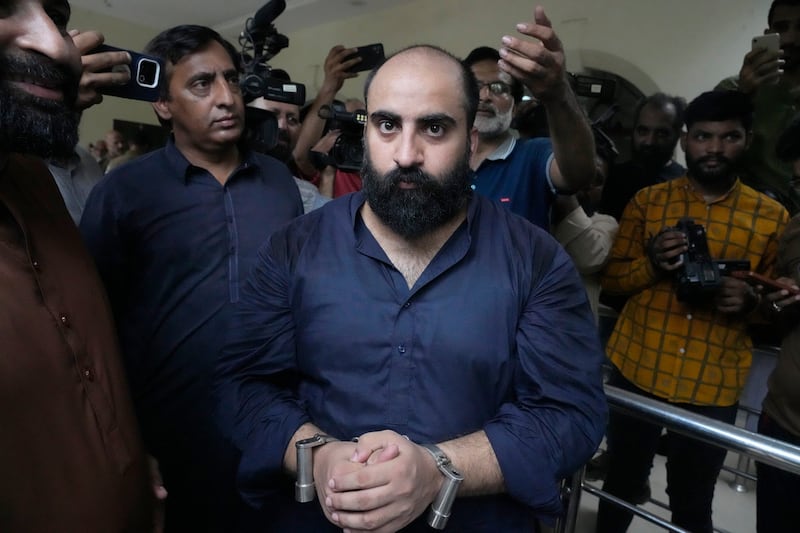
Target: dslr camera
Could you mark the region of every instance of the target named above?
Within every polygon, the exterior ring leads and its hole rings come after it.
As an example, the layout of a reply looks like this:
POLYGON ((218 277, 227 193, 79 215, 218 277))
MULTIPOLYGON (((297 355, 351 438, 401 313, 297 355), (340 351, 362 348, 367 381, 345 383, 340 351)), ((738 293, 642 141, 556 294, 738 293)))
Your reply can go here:
POLYGON ((676 293, 679 301, 690 303, 700 303, 708 300, 708 296, 712 294, 720 287, 722 276, 727 275, 731 272, 741 270, 750 271, 750 260, 714 260, 710 255, 705 228, 690 218, 681 218, 674 229, 682 232, 686 235, 688 243, 688 250, 677 258, 683 261, 682 267, 678 270, 676 282, 676 293))
POLYGON ((367 117, 366 110, 357 110, 351 114, 342 107, 335 104, 331 106, 322 106, 318 113, 319 117, 327 120, 325 131, 337 130, 341 131, 328 155, 317 152, 312 152, 313 164, 320 169, 330 165, 345 171, 358 172, 361 168, 363 157, 363 132, 367 117))

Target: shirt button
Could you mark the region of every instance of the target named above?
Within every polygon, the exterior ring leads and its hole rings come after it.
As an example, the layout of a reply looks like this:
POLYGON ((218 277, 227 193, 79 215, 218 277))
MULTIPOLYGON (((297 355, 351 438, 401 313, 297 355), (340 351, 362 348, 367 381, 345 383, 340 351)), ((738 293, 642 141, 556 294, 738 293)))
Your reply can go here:
POLYGON ((408 308, 410 308, 411 304, 411 302, 406 302, 403 307, 407 309, 408 308))
POLYGON ((473 184, 470 186, 473 191, 476 190, 476 186, 473 184))
POLYGON ((686 350, 684 348, 680 348, 682 349, 679 349, 679 353, 681 354, 685 354, 686 350))
POLYGON ((84 377, 89 381, 93 381, 94 377, 93 373, 90 368, 85 368, 83 372, 84 377))
POLYGON ((69 324, 69 321, 67 316, 65 315, 61 315, 60 318, 61 323, 66 326, 69 324))
POLYGON ((406 348, 404 344, 402 344, 398 346, 398 352, 402 354, 403 354, 406 352, 406 348))
POLYGON ((32 265, 35 270, 39 270, 40 264, 37 260, 33 260, 32 263, 32 265))
POLYGON ((692 320, 693 316, 691 314, 687 314, 686 316, 687 320, 692 320))

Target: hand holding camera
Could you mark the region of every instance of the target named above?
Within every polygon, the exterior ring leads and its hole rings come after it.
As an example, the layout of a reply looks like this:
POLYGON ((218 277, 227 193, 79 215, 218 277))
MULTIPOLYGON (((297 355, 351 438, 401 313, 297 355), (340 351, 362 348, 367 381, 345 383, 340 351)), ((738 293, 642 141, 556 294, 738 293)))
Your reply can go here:
POLYGON ((684 232, 676 228, 669 227, 664 229, 655 236, 652 241, 649 248, 649 256, 652 263, 656 269, 669 272, 674 271, 682 267, 683 263, 683 256, 689 249, 687 237, 684 232))
POLYGON ((752 311, 758 303, 758 297, 754 288, 747 282, 736 277, 730 276, 721 276, 719 282, 719 286, 716 291, 714 300, 717 311, 727 314, 734 314, 752 311))

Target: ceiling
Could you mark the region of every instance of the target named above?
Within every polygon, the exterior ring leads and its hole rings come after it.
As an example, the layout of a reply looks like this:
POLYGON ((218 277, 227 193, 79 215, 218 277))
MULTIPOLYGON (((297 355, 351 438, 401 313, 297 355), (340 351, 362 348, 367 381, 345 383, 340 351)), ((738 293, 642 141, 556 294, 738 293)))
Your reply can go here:
MULTIPOLYGON (((221 33, 236 33, 243 28, 246 20, 265 4, 267 0, 69 0, 72 6, 88 11, 114 17, 159 30, 181 24, 199 24, 212 27, 221 33)), ((317 25, 332 20, 343 19, 362 14, 378 11, 411 0, 286 0, 286 9, 275 21, 276 28, 283 34, 303 28, 317 25)))

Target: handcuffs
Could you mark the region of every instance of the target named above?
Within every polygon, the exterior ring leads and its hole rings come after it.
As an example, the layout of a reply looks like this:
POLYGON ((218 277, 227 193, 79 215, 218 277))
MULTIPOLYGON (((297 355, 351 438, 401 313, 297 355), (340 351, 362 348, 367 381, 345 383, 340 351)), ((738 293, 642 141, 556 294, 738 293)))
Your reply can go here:
MULTIPOLYGON (((463 481, 463 477, 453 466, 446 454, 437 446, 433 444, 421 444, 423 448, 432 455, 441 474, 445 477, 445 481, 430 508, 427 519, 428 525, 437 530, 444 529, 451 513, 452 505, 456 497, 459 485, 463 481)), ((297 457, 297 478, 295 482, 295 500, 301 503, 313 502, 316 493, 313 476, 313 449, 322 445, 339 440, 331 436, 317 433, 312 437, 295 442, 297 457)))

